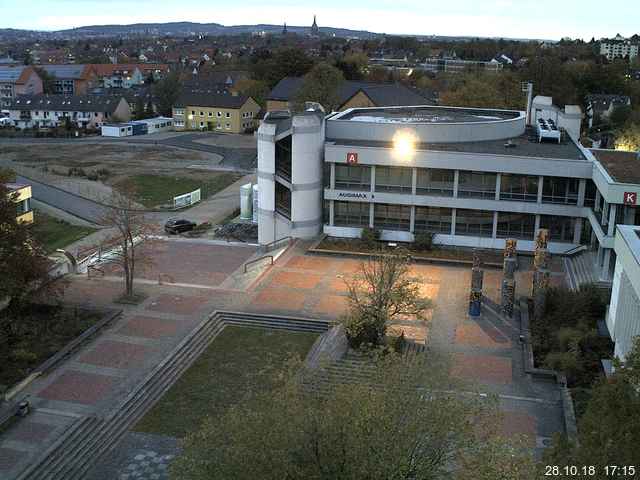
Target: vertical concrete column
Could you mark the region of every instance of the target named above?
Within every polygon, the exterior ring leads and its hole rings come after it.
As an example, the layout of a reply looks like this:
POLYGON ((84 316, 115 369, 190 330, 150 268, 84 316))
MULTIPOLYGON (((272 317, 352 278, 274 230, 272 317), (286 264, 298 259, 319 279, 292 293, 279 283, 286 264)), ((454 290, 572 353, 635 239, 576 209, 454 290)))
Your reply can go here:
POLYGON ((576 204, 580 207, 584 206, 586 189, 586 181, 585 179, 581 179, 579 180, 578 199, 578 204, 576 204))
POLYGON ((616 204, 610 204, 609 211, 609 219, 607 235, 611 236, 615 235, 615 222, 617 209, 622 207, 620 204, 620 206, 616 204))
POLYGON ((456 198, 458 197, 459 177, 459 170, 455 170, 454 173, 453 193, 453 197, 456 198))
POLYGON ((335 170, 336 165, 333 161, 330 165, 330 189, 334 190, 335 188, 335 179, 336 175, 335 170))
POLYGON ((629 207, 625 206, 624 209, 624 224, 627 225, 632 225, 634 224, 635 216, 635 210, 633 207, 629 207))
POLYGON ((509 238, 505 240, 503 271, 503 279, 501 289, 501 306, 503 311, 507 316, 511 317, 513 314, 515 299, 515 291, 516 287, 515 272, 517 268, 517 260, 516 256, 517 246, 517 240, 509 238))
POLYGON ((498 216, 498 212, 494 210, 493 215, 492 235, 493 240, 494 239, 497 238, 497 234, 498 216))
POLYGON ((257 136, 257 147, 258 159, 257 172, 258 194, 258 242, 262 245, 268 244, 276 239, 275 201, 275 141, 276 125, 265 122, 259 128, 257 136))
POLYGON ((375 190, 375 180, 376 176, 375 174, 376 166, 374 165, 372 165, 370 175, 371 173, 370 184, 370 191, 372 194, 375 190))
POLYGON ((581 218, 576 218, 575 220, 573 239, 573 243, 575 244, 579 244, 580 242, 581 235, 583 224, 583 219, 581 218))
POLYGON ((603 260, 601 269, 600 274, 600 280, 605 281, 609 281, 609 271, 611 256, 611 249, 607 248, 603 250, 603 260))
POLYGON ((601 226, 607 226, 609 222, 609 217, 608 219, 610 207, 609 203, 605 201, 603 202, 602 215, 601 222, 601 226))
POLYGON ((413 233, 414 233, 415 221, 415 206, 413 205, 409 208, 411 208, 410 213, 410 232, 413 233))
POLYGON ((374 204, 373 202, 369 204, 370 211, 369 209, 369 226, 370 228, 374 228, 374 204))
POLYGON ((415 167, 413 168, 412 169, 412 195, 414 195, 414 197, 417 193, 417 168, 415 167))
POLYGON ((496 177, 495 196, 495 200, 498 201, 500 200, 501 180, 501 173, 497 173, 496 177))
POLYGON ((450 233, 451 235, 455 235, 456 214, 457 209, 453 208, 455 209, 452 209, 451 228, 450 233))
POLYGON ((330 226, 334 226, 334 217, 335 213, 334 206, 334 200, 330 200, 329 205, 329 222, 330 226))
POLYGON ((539 176, 538 183, 537 202, 538 204, 542 203, 543 190, 544 178, 543 176, 539 176))
POLYGON ((535 214, 535 221, 534 230, 536 236, 540 228, 541 215, 537 214, 536 216, 535 214))
POLYGON ((596 186, 595 201, 595 205, 594 209, 595 211, 599 211, 600 210, 599 205, 600 205, 601 195, 599 191, 596 186))

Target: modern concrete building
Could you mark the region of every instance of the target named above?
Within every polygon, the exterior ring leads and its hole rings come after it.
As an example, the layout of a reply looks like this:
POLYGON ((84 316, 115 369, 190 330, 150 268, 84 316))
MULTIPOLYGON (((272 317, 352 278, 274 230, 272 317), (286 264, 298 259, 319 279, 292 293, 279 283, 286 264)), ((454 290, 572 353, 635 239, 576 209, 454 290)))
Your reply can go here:
POLYGON ((639 55, 640 42, 635 42, 630 39, 625 38, 618 34, 614 39, 602 39, 600 42, 600 54, 606 57, 607 59, 612 60, 616 58, 624 58, 628 57, 631 60, 639 55))
POLYGON ((321 232, 336 237, 359 237, 364 226, 381 230, 383 240, 411 242, 421 232, 433 232, 435 243, 458 246, 503 249, 506 238, 518 238, 518 249, 532 252, 538 228, 550 229, 550 251, 562 254, 584 244, 598 280, 609 281, 615 264, 614 237, 616 224, 640 224, 640 211, 637 200, 640 190, 640 163, 634 154, 582 148, 573 132, 579 129, 580 115, 578 107, 561 110, 549 105, 536 111, 534 101, 528 125, 527 112, 432 106, 352 109, 327 116, 317 109, 291 116, 288 112, 269 112, 258 132, 259 238, 261 245, 286 236, 309 238, 321 232), (560 116, 544 117, 549 112, 560 116))
POLYGON ((606 323, 611 337, 615 344, 614 355, 623 360, 632 348, 634 338, 640 335, 640 227, 627 225, 618 225, 614 245, 617 260, 613 277, 611 301, 607 313, 606 323))

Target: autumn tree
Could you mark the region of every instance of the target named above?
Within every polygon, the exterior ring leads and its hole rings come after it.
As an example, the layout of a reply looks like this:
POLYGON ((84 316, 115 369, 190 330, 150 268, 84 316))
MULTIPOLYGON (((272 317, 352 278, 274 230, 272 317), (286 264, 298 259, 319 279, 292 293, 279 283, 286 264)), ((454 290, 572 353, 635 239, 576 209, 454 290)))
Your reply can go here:
POLYGON ((308 101, 320 103, 328 113, 339 107, 340 101, 340 88, 344 81, 344 77, 341 71, 335 67, 327 63, 319 63, 305 76, 302 85, 295 98, 296 109, 300 110, 304 107, 304 103, 308 101))
POLYGON ((348 291, 349 311, 343 319, 347 336, 351 345, 356 348, 364 344, 378 345, 384 342, 388 323, 401 316, 411 316, 419 320, 426 320, 426 315, 433 303, 421 294, 419 279, 410 275, 410 259, 407 254, 395 253, 377 255, 362 263, 359 271, 352 280, 345 281, 348 291))
POLYGON ((640 123, 629 123, 621 130, 620 130, 616 136, 616 149, 628 151, 640 151, 640 123))
POLYGON ((264 107, 266 104, 266 98, 269 93, 268 86, 265 81, 249 79, 239 79, 235 86, 236 90, 243 95, 246 95, 253 98, 260 106, 264 107))
POLYGON ((158 100, 158 111, 162 116, 172 117, 172 109, 179 97, 182 87, 182 82, 179 73, 175 71, 173 71, 153 85, 153 91, 158 100))
MULTIPOLYGON (((482 445, 496 438, 496 404, 473 397, 443 392, 453 387, 445 361, 434 356, 407 360, 392 354, 375 361, 370 380, 347 382, 325 383, 312 372, 300 372, 298 364, 282 375, 279 383, 271 390, 257 392, 218 415, 207 419, 200 429, 187 437, 182 455, 170 466, 171 479, 178 480, 252 479, 270 480, 373 479, 422 480, 442 478, 472 479, 475 470, 496 472, 508 467, 507 474, 516 471, 512 464, 518 463, 524 468, 532 463, 527 452, 504 448, 486 452, 482 445)), ((532 472, 528 476, 516 477, 501 476, 495 478, 533 479, 532 472)))
POLYGON ((471 73, 460 75, 450 83, 449 89, 440 95, 440 104, 447 105, 470 107, 516 109, 524 108, 524 97, 522 93, 519 80, 510 72, 477 74, 471 73))

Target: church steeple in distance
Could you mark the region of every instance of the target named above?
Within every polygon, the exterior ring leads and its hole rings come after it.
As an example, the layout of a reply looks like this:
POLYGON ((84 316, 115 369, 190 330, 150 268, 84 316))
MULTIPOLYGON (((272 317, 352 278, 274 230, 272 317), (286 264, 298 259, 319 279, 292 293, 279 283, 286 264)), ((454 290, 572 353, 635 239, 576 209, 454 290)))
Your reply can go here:
POLYGON ((285 21, 284 24, 282 32, 282 35, 287 35, 288 31, 287 33, 287 25, 285 21))
POLYGON ((316 36, 320 35, 319 34, 319 28, 316 21, 316 15, 314 15, 312 27, 311 25, 311 35, 316 36))

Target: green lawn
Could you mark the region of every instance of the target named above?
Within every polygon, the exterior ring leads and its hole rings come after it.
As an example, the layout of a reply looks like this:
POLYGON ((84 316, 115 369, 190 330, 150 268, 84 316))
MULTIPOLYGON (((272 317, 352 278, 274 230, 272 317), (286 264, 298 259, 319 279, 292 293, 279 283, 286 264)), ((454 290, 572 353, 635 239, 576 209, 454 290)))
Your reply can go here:
POLYGON ((42 243, 47 253, 51 253, 57 249, 62 248, 96 231, 97 230, 89 227, 77 226, 55 218, 37 210, 34 210, 34 222, 31 227, 33 233, 36 239, 42 243))
POLYGON ((142 174, 132 176, 118 185, 130 184, 135 188, 137 201, 146 207, 150 208, 172 204, 175 196, 191 192, 199 188, 201 189, 201 198, 206 199, 225 188, 241 177, 235 173, 219 173, 203 172, 201 178, 179 177, 167 175, 142 174))
POLYGON ((206 416, 220 414, 229 405, 237 403, 249 392, 270 388, 273 380, 272 373, 281 369, 292 354, 296 354, 303 358, 316 340, 316 334, 268 330, 228 326, 223 331, 152 409, 140 421, 135 427, 135 431, 167 435, 180 438, 197 429, 206 416))

